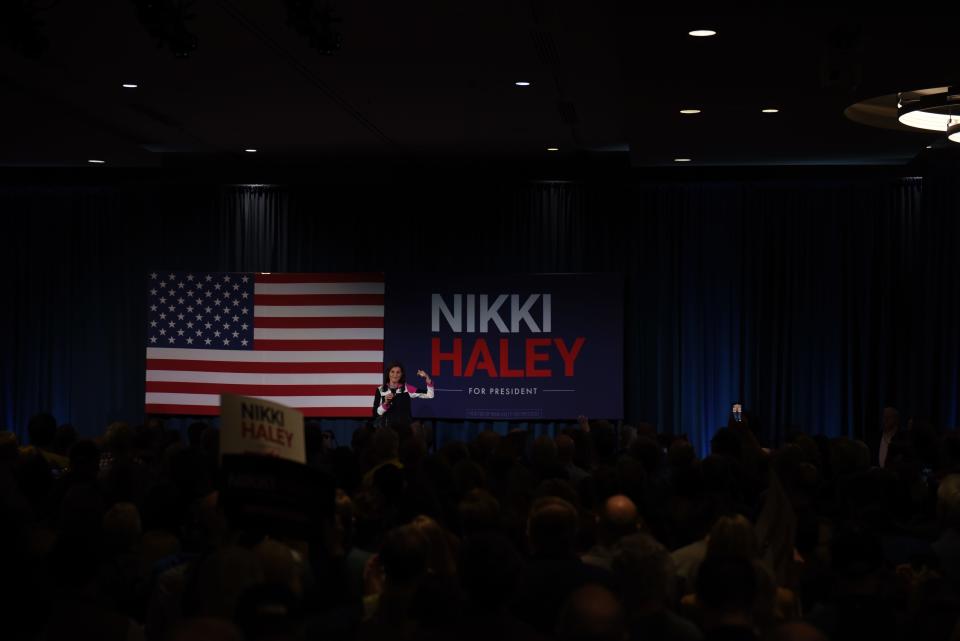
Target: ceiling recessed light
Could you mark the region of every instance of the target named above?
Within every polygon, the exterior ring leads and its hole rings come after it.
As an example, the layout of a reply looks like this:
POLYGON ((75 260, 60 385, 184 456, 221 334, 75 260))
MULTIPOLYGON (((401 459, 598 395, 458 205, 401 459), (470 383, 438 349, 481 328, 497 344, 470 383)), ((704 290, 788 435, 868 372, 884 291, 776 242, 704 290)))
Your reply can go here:
POLYGON ((88 163, 95 164, 105 164, 105 160, 95 159, 90 159, 89 158, 88 163))
POLYGON ((928 145, 927 144, 926 149, 931 149, 932 147, 932 145, 928 145))
POLYGON ((559 148, 555 147, 549 147, 548 146, 547 151, 554 152, 559 151, 559 148))
POLYGON ((689 158, 674 158, 674 162, 691 162, 691 159, 689 158))
POLYGON ((122 87, 125 88, 131 89, 138 88, 138 84, 132 83, 126 83, 122 84, 122 87))
POLYGON ((701 113, 701 109, 681 109, 680 112, 682 114, 697 114, 701 113))
POLYGON ((515 86, 520 86, 524 87, 526 86, 530 86, 531 83, 527 81, 519 81, 515 82, 515 86))
POLYGON ((772 108, 764 108, 766 109, 762 109, 762 113, 778 113, 780 109, 772 108))
POLYGON ((697 30, 693 30, 689 32, 689 36, 700 37, 708 37, 717 35, 717 32, 715 30, 705 29, 701 29, 697 30))
POLYGON ((252 148, 248 148, 244 150, 244 151, 248 153, 256 153, 257 151, 257 149, 252 148))

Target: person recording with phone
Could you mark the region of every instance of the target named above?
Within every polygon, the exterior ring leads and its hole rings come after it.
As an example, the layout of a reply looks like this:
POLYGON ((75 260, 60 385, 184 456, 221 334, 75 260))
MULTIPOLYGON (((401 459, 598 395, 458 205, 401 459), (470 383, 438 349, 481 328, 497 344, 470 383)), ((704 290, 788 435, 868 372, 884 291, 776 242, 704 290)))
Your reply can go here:
POLYGON ((755 415, 744 411, 742 403, 734 403, 731 407, 731 411, 728 420, 727 427, 732 429, 736 432, 738 430, 744 430, 752 435, 752 438, 759 444, 761 441, 761 432, 755 415))
POLYGON ((378 426, 395 425, 408 425, 412 422, 411 399, 434 399, 434 389, 432 380, 426 372, 421 369, 417 371, 417 375, 425 380, 426 388, 420 389, 406 382, 405 373, 402 363, 394 361, 387 365, 384 371, 383 384, 376 390, 373 407, 373 415, 378 426))

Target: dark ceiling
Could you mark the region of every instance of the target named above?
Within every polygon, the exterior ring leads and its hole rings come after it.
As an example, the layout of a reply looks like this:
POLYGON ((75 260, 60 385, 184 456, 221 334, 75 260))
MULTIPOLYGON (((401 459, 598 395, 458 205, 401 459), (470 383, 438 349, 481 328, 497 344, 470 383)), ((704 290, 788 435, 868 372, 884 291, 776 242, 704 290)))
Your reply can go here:
POLYGON ((641 2, 560 2, 525 0, 475 3, 276 0, 13 0, 0 5, 0 88, 4 115, 0 166, 79 166, 96 157, 113 167, 150 167, 248 161, 244 148, 257 148, 257 164, 308 164, 340 159, 412 158, 535 161, 547 155, 620 158, 636 167, 672 166, 676 157, 691 158, 694 166, 781 165, 904 165, 925 153, 953 152, 943 134, 868 127, 845 118, 844 108, 865 98, 956 81, 955 49, 949 22, 932 13, 916 17, 745 11, 738 15, 707 15, 695 3, 682 5, 683 15, 647 13, 641 2), (703 27, 717 30, 716 38, 692 38, 686 32, 703 27), (177 57, 173 50, 189 47, 193 35, 197 44, 188 57, 177 57), (335 46, 339 35, 343 46, 329 56, 317 49, 335 46), (699 115, 681 116, 680 108, 701 108, 699 115), (776 115, 760 113, 767 106, 781 109, 776 115), (138 89, 122 89, 123 82, 138 83, 138 89), (175 12, 187 3, 183 20, 175 12))

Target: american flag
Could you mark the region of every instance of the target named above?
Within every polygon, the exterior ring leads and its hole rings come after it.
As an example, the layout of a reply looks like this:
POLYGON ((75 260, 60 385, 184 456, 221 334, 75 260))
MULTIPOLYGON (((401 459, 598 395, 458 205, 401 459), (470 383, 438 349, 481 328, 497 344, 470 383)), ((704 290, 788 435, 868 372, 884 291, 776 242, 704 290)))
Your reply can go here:
POLYGON ((220 393, 231 393, 268 399, 300 410, 307 416, 351 417, 370 416, 375 387, 382 383, 384 315, 384 274, 346 273, 338 274, 183 272, 163 272, 148 274, 148 316, 146 336, 146 412, 156 414, 219 415, 220 393))

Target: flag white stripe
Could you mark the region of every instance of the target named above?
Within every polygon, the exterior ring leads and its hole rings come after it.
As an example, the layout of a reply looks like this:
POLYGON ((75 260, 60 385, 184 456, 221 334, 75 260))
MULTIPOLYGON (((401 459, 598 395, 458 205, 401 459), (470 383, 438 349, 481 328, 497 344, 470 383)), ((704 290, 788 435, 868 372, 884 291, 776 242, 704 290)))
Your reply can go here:
POLYGON ((147 359, 163 359, 194 360, 224 362, 346 362, 383 362, 383 351, 277 351, 267 350, 259 351, 219 350, 147 347, 147 359))
POLYGON ((146 382, 171 382, 260 385, 344 385, 367 384, 371 385, 371 396, 374 388, 382 383, 382 375, 377 373, 284 374, 274 373, 241 373, 194 371, 146 370, 146 382))
POLYGON ((334 305, 312 306, 276 306, 256 305, 254 309, 254 315, 261 317, 382 317, 384 313, 384 305, 334 305))
POLYGON ((384 339, 384 328, 254 328, 254 339, 297 340, 350 339, 384 339))
POLYGON ((355 283, 256 283, 254 288, 255 294, 276 294, 294 295, 327 294, 384 294, 384 282, 357 282, 355 283))
MULTIPOLYGON (((373 399, 373 392, 368 396, 276 396, 256 395, 252 397, 276 402, 291 407, 351 407, 372 407, 373 399)), ((220 406, 220 395, 211 394, 168 393, 146 392, 145 404, 193 405, 198 406, 220 406)))

